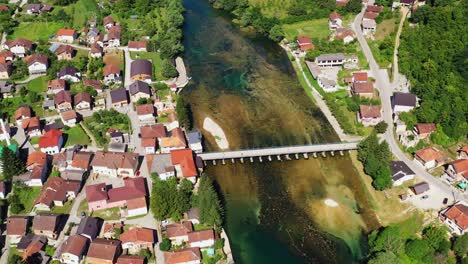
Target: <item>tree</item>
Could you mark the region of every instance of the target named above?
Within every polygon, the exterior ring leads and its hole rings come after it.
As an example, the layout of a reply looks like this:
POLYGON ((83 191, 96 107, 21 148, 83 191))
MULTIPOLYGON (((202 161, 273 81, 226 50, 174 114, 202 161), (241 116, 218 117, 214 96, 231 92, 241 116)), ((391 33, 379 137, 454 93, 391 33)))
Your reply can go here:
POLYGON ((198 205, 200 217, 200 222, 203 223, 214 226, 216 228, 220 228, 222 224, 223 220, 223 211, 220 200, 216 191, 214 187, 213 182, 209 177, 203 174, 200 179, 200 184, 198 192, 198 205))
POLYGON ((29 75, 28 67, 25 61, 23 60, 17 60, 13 62, 13 66, 14 70, 13 73, 10 78, 13 80, 19 80, 24 78, 29 75))
POLYGON ((359 13, 361 11, 362 7, 362 2, 359 0, 350 0, 347 4, 345 8, 346 11, 352 13, 359 13))
POLYGON ((17 194, 13 193, 15 194, 10 195, 8 198, 10 206, 9 206, 11 213, 15 214, 19 214, 21 212, 25 209, 23 203, 22 205, 17 194))
POLYGON ((381 143, 379 143, 375 130, 371 135, 359 143, 358 148, 358 158, 363 164, 365 173, 372 177, 374 181, 372 183, 375 189, 379 190, 383 190, 391 187, 392 185, 391 174, 389 166, 389 163, 391 159, 391 153, 388 145, 385 141, 381 143))
POLYGON ((444 227, 437 226, 435 225, 431 225, 423 230, 423 238, 428 241, 430 245, 433 249, 437 251, 442 252, 446 249, 446 244, 444 243, 448 241, 448 237, 447 234, 448 230, 444 227))
POLYGON ((435 253, 434 252, 434 251, 430 244, 427 240, 415 239, 416 240, 411 240, 406 244, 405 251, 407 255, 413 259, 418 260, 423 260, 427 255, 435 253))
POLYGON ((14 152, 7 147, 4 147, 3 150, 2 155, 0 160, 3 166, 3 175, 6 180, 10 182, 13 177, 14 176, 19 175, 24 172, 25 172, 25 164, 18 158, 14 152))
POLYGON ((368 264, 399 264, 403 263, 399 258, 399 257, 394 254, 395 253, 388 251, 384 251, 386 252, 379 252, 373 257, 368 261, 368 264))
POLYGON ((453 249, 457 256, 461 258, 466 258, 466 257, 468 253, 468 233, 466 233, 463 235, 455 238, 453 245, 453 249))
POLYGON ((154 180, 151 201, 151 209, 154 215, 158 219, 164 219, 171 218, 176 221, 181 220, 183 213, 187 211, 190 207, 190 200, 192 189, 191 182, 187 183, 188 180, 185 179, 181 181, 180 187, 177 186, 177 180, 174 176, 166 180, 162 180, 157 177, 153 177, 154 180))
POLYGON ((185 100, 183 96, 179 96, 177 99, 176 106, 176 112, 181 126, 190 131, 192 122, 191 110, 190 106, 185 100))
POLYGON ((434 143, 445 147, 450 145, 453 144, 453 139, 450 138, 443 130, 442 126, 439 124, 437 124, 437 128, 436 131, 431 134, 431 141, 434 143))
POLYGON ((382 121, 378 123, 375 127, 376 132, 380 134, 381 134, 385 133, 388 127, 388 124, 384 121, 382 121))
POLYGON ((163 63, 162 69, 161 73, 163 77, 169 79, 169 78, 173 78, 178 76, 178 73, 174 65, 168 60, 164 60, 163 63))
POLYGON ((269 32, 269 38, 276 42, 277 42, 281 41, 284 37, 284 33, 282 27, 280 25, 276 25, 272 27, 269 32))
POLYGON ((160 250, 164 251, 168 251, 171 249, 172 243, 171 245, 171 240, 167 239, 169 238, 164 238, 160 244, 159 246, 160 250))
POLYGON ((47 255, 52 257, 53 256, 54 256, 55 251, 55 247, 48 245, 46 245, 45 251, 47 255))

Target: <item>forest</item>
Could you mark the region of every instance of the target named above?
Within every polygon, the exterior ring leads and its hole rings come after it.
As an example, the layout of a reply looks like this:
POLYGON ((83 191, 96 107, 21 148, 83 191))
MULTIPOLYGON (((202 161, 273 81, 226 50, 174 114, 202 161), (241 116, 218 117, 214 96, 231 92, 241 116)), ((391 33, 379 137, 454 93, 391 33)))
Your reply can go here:
POLYGON ((435 0, 416 10, 410 20, 415 26, 407 26, 402 34, 399 53, 400 71, 408 77, 412 86, 411 91, 421 99, 420 105, 412 114, 417 122, 433 122, 441 125, 443 132, 453 140, 458 140, 466 135, 468 131, 468 85, 468 50, 466 37, 468 28, 468 10, 466 1, 439 1, 435 0))

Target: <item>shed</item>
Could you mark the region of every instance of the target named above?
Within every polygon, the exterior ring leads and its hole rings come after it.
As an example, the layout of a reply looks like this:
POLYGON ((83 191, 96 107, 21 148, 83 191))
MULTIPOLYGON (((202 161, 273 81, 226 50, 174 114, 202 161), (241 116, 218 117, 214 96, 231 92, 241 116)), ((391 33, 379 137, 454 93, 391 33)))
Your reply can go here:
POLYGON ((426 182, 421 182, 412 186, 411 187, 411 188, 416 195, 422 194, 423 193, 429 190, 430 188, 429 184, 426 182))

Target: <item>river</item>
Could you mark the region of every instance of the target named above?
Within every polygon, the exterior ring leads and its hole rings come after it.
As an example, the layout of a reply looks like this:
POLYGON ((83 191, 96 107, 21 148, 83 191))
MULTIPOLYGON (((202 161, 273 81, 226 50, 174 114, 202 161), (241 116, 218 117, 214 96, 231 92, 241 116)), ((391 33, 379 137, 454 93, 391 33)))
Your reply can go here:
MULTIPOLYGON (((330 157, 304 160, 226 164, 206 167, 206 173, 215 180, 223 197, 225 211, 225 224, 236 263, 356 263, 366 255, 364 233, 378 226, 378 222, 372 210, 363 187, 348 156, 330 157)), ((232 18, 227 14, 213 9, 206 0, 185 0, 184 55, 189 74, 193 79, 181 94, 190 102, 194 120, 194 126, 203 132, 206 150, 217 150, 215 139, 202 129, 204 117, 211 117, 223 128, 232 149, 326 142, 337 142, 338 138, 324 116, 302 89, 287 54, 275 43, 241 30, 231 22, 232 18)))

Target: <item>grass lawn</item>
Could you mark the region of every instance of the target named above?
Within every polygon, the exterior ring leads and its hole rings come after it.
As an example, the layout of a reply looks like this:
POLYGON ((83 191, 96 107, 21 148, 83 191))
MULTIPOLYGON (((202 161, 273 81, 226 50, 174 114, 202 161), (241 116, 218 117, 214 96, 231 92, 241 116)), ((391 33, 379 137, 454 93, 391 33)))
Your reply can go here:
POLYGON ((261 9, 262 14, 266 15, 268 17, 276 17, 281 18, 287 16, 288 14, 287 12, 289 7, 290 7, 298 1, 296 0, 248 0, 249 3, 256 7, 260 7, 261 9))
POLYGON ((207 251, 202 251, 202 262, 203 264, 218 263, 222 258, 223 260, 224 255, 222 251, 223 250, 216 250, 214 255, 210 256, 207 253, 207 251))
POLYGON ((57 31, 59 29, 63 27, 63 23, 57 22, 22 22, 19 26, 15 28, 12 34, 8 35, 8 39, 13 39, 21 37, 26 38, 32 41, 37 41, 41 40, 46 41, 48 40, 50 36, 54 35, 57 31))
POLYGON ((197 231, 209 229, 213 228, 214 227, 206 224, 195 224, 194 226, 194 230, 197 231))
POLYGON ((47 91, 47 76, 43 76, 32 80, 28 83, 27 82, 26 87, 29 91, 33 91, 37 93, 43 93, 47 91))
POLYGON ((38 144, 39 140, 39 137, 34 137, 30 139, 30 143, 33 145, 34 145, 38 144))
POLYGON ((58 214, 69 214, 72 208, 73 202, 74 201, 69 201, 65 203, 64 206, 60 207, 58 206, 54 206, 51 211, 51 213, 58 214))
POLYGON ((88 202, 84 199, 80 204, 77 211, 77 216, 80 217, 81 217, 81 212, 85 212, 87 216, 88 214, 89 216, 88 207, 88 202))
POLYGON ((283 25, 283 29, 286 37, 291 42, 295 37, 300 36, 305 36, 313 38, 318 38, 322 39, 324 38, 328 38, 330 32, 328 25, 328 21, 327 17, 322 19, 318 19, 298 22, 296 23, 283 25))
POLYGON ((105 209, 105 210, 94 211, 92 214, 93 217, 96 217, 100 218, 104 220, 119 220, 121 219, 120 214, 120 208, 116 207, 116 208, 105 209))
POLYGON ((382 40, 387 36, 388 36, 397 29, 398 24, 394 24, 400 22, 396 19, 398 18, 390 18, 392 19, 387 19, 378 24, 377 29, 375 33, 375 39, 378 40, 382 40))
POLYGON ((156 79, 154 80, 164 80, 164 79, 161 73, 162 71, 162 64, 163 62, 158 52, 131 52, 131 57, 133 60, 138 59, 147 59, 152 61, 153 67, 153 72, 156 79))
POLYGON ((95 0, 78 0, 73 6, 73 28, 77 29, 80 28, 85 25, 88 20, 95 14, 99 11, 97 7, 97 4, 95 0))
POLYGON ((124 62, 123 55, 122 51, 117 51, 115 52, 109 52, 104 56, 103 60, 105 64, 113 64, 123 70, 124 68, 124 62))
POLYGON ((42 189, 41 187, 32 187, 25 190, 21 190, 17 193, 19 200, 24 206, 25 209, 21 212, 18 214, 25 214, 31 212, 32 209, 34 204, 35 199, 38 197, 42 189))
POLYGON ((89 145, 91 142, 89 138, 83 129, 80 125, 76 125, 78 126, 73 127, 68 130, 65 131, 66 136, 67 134, 67 139, 65 145, 66 147, 76 145, 89 145))

